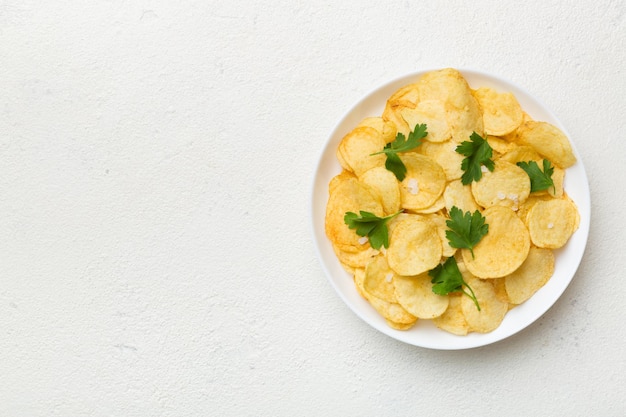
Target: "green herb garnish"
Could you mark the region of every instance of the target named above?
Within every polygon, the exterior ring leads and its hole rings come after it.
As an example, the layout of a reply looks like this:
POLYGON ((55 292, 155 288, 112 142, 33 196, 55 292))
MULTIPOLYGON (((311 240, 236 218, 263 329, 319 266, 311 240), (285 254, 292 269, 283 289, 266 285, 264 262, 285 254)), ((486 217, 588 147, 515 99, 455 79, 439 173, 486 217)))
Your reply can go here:
POLYGON ((461 291, 471 299, 472 299, 479 312, 481 310, 477 299, 472 289, 464 280, 454 257, 450 257, 442 264, 429 271, 428 275, 432 278, 431 283, 433 283, 432 291, 436 294, 441 295, 446 295, 452 292, 461 291), (470 292, 464 291, 463 286, 468 288, 470 292))
POLYGON ((420 140, 427 136, 427 128, 426 124, 417 124, 413 130, 409 134, 407 139, 404 134, 398 132, 394 141, 386 145, 382 151, 371 154, 371 155, 386 154, 386 159, 385 166, 387 170, 391 171, 400 182, 406 177, 407 168, 406 167, 398 155, 398 153, 405 152, 412 150, 419 146, 423 142, 420 140))
POLYGON ((523 169, 529 176, 531 184, 531 192, 546 190, 552 186, 554 192, 555 190, 555 186, 552 177, 554 170, 549 160, 543 158, 543 172, 535 161, 523 162, 518 162, 517 165, 523 169))
POLYGON ((371 245, 375 249, 379 249, 383 246, 388 249, 389 244, 388 229, 386 223, 392 218, 402 212, 401 211, 385 217, 379 217, 370 212, 364 211, 360 211, 359 215, 353 212, 345 212, 344 221, 350 229, 356 229, 356 234, 363 237, 367 236, 371 245))
POLYGON ((485 218, 477 209, 473 214, 469 211, 465 212, 453 205, 450 211, 450 220, 446 220, 446 224, 450 230, 446 230, 446 237, 453 248, 464 248, 469 249, 474 259, 473 247, 488 233, 489 225, 485 223, 485 218))
POLYGON ((488 142, 474 131, 470 136, 470 141, 464 141, 455 148, 456 152, 465 156, 461 164, 461 168, 464 172, 461 178, 463 185, 467 185, 474 181, 479 181, 482 177, 482 168, 483 164, 489 171, 493 171, 495 166, 491 159, 493 151, 488 142))

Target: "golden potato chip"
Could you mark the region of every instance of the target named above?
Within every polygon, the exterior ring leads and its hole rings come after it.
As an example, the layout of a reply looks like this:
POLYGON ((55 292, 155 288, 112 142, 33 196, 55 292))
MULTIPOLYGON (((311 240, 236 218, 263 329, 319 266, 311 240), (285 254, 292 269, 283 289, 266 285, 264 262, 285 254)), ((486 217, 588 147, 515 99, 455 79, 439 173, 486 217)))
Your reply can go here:
POLYGON ((522 123, 523 117, 523 113, 522 109, 514 95, 509 92, 499 92, 487 87, 481 87, 474 91, 474 95, 483 111, 484 132, 488 134, 497 136, 504 135, 512 132, 522 123))
POLYGON ((469 331, 469 327, 463 313, 461 305, 461 298, 466 296, 461 293, 451 293, 448 295, 449 303, 447 309, 443 314, 433 319, 433 323, 439 328, 450 333, 461 336, 467 335, 469 331))
POLYGON ((464 274, 464 279, 472 289, 480 306, 480 312, 477 308, 473 300, 466 296, 461 298, 461 309, 471 332, 487 333, 496 329, 501 323, 508 311, 508 303, 499 299, 491 282, 474 277, 469 274, 464 274))
POLYGON ((416 83, 412 83, 401 87, 397 90, 388 98, 387 102, 393 107, 415 107, 419 99, 418 85, 416 83))
POLYGON ((473 249, 474 257, 468 249, 462 249, 463 260, 469 272, 480 278, 497 278, 505 276, 511 273, 519 267, 527 257, 530 247, 530 239, 528 229, 511 208, 496 205, 485 210, 482 214, 486 218, 485 222, 489 225, 488 232, 473 249))
POLYGON ((349 251, 341 248, 333 244, 332 246, 336 256, 340 263, 352 269, 357 268, 364 268, 370 261, 374 257, 380 252, 373 248, 368 244, 361 249, 349 251))
POLYGON ((403 307, 396 303, 391 303, 369 294, 364 287, 364 282, 365 274, 364 270, 358 269, 354 275, 354 279, 357 290, 372 306, 379 314, 389 321, 400 324, 414 324, 417 320, 417 318, 406 311, 403 307))
POLYGON ((367 117, 360 122, 356 127, 370 127, 374 129, 379 132, 386 144, 387 143, 392 142, 395 138, 397 133, 397 129, 394 123, 385 120, 381 117, 367 117))
POLYGON ((442 244, 442 255, 445 257, 451 257, 456 253, 457 249, 450 246, 448 239, 446 237, 446 231, 449 229, 446 223, 447 219, 443 214, 436 213, 432 213, 424 216, 431 221, 437 226, 437 230, 442 244))
POLYGON ((578 211, 574 203, 570 200, 566 198, 542 200, 536 202, 527 214, 527 220, 528 228, 532 242, 537 246, 543 248, 555 249, 564 246, 578 227, 579 221, 579 216, 578 211))
POLYGON ((449 182, 444 190, 443 197, 445 201, 445 206, 447 211, 450 212, 451 208, 455 206, 465 212, 469 211, 473 213, 475 211, 480 209, 474 198, 470 187, 462 184, 461 180, 455 180, 449 182))
POLYGON ((371 127, 357 127, 344 136, 339 145, 337 153, 343 162, 348 165, 350 171, 354 172, 358 176, 362 175, 367 170, 377 166, 384 166, 386 158, 383 154, 373 155, 371 154, 381 151, 386 144, 381 134, 371 127))
POLYGON ((407 311, 411 314, 422 319, 431 319, 439 316, 444 313, 448 306, 448 297, 435 294, 432 290, 432 286, 431 279, 427 272, 416 276, 394 276, 395 295, 398 303, 407 311))
POLYGON ((554 273, 555 261, 553 252, 549 249, 544 249, 535 247, 531 247, 527 258, 519 268, 509 275, 504 278, 505 288, 509 301, 514 304, 521 304, 527 300, 547 282, 554 273))
POLYGON ((364 172, 359 178, 359 180, 368 185, 377 193, 381 200, 385 214, 388 215, 398 212, 401 206, 401 197, 399 183, 394 174, 383 166, 379 166, 370 169, 364 172))
POLYGON ((431 269, 439 264, 442 254, 442 244, 437 231, 437 227, 432 222, 421 216, 415 215, 402 220, 397 223, 391 233, 389 246, 387 250, 387 258, 389 266, 399 275, 404 275, 409 276, 418 275, 431 269))
POLYGON ((424 101, 420 101, 415 108, 404 107, 400 112, 402 117, 412 131, 417 124, 427 124, 427 134, 425 139, 431 142, 442 142, 451 138, 451 132, 446 120, 446 112, 444 102, 437 100, 428 100, 424 101))
POLYGON ((509 304, 509 310, 513 304, 511 304, 508 296, 506 292, 505 283, 505 277, 497 278, 489 279, 493 286, 496 296, 499 300, 505 302, 509 304))
POLYGON ((397 323, 387 319, 385 319, 386 322, 388 326, 396 330, 406 331, 413 327, 417 321, 416 319, 415 321, 408 323, 397 323))
POLYGON ((530 180, 527 173, 521 168, 513 164, 499 160, 495 162, 495 170, 491 172, 485 169, 479 182, 471 182, 471 190, 476 202, 481 206, 486 208, 497 205, 513 208, 515 211, 527 199, 530 193, 530 180))
POLYGON ((407 170, 406 176, 401 183, 400 189, 402 204, 403 208, 415 210, 422 209, 429 207, 436 202, 438 198, 442 195, 446 182, 445 174, 442 168, 433 160, 423 155, 411 152, 402 154, 401 158, 407 170))
POLYGON ((344 220, 345 212, 351 212, 358 213, 362 210, 370 212, 380 217, 384 214, 382 204, 375 192, 372 188, 354 178, 349 177, 337 184, 329 195, 326 209, 325 226, 326 234, 330 241, 338 245, 343 245, 342 249, 346 250, 346 246, 351 246, 357 248, 361 248, 364 243, 354 230, 349 229, 344 220))
POLYGON ((560 129, 550 123, 537 121, 527 121, 518 129, 516 139, 521 144, 528 145, 534 148, 537 152, 545 157, 560 168, 567 168, 571 166, 577 161, 568 138, 560 129))
POLYGON ((500 161, 505 161, 515 165, 518 162, 527 162, 533 160, 538 163, 542 163, 542 157, 531 146, 525 145, 520 145, 513 148, 499 158, 500 161))
POLYGON ((371 259, 365 268, 364 287, 367 293, 389 302, 398 302, 395 293, 394 279, 395 275, 393 271, 389 267, 385 256, 379 255, 371 259))
POLYGON ((329 183, 329 194, 334 192, 334 190, 338 184, 339 185, 343 180, 350 178, 356 179, 356 176, 350 171, 344 169, 341 173, 332 178, 330 182, 329 183))
POLYGON ((442 195, 430 206, 422 209, 418 209, 412 210, 416 213, 421 214, 430 214, 438 212, 445 208, 445 200, 443 199, 443 195, 442 195))
POLYGON ((504 138, 490 135, 488 135, 486 139, 489 144, 495 153, 502 155, 506 153, 518 146, 518 145, 505 139, 504 138))
POLYGON ((462 160, 466 157, 456 152, 457 142, 451 141, 436 143, 425 141, 417 148, 417 152, 430 158, 439 164, 444 171, 447 181, 450 181, 461 178, 463 174, 461 167, 462 160))
POLYGON ((450 68, 425 73, 418 81, 417 85, 420 101, 431 100, 438 100, 444 102, 447 123, 450 127, 451 136, 457 142, 468 140, 473 131, 483 136, 484 129, 482 112, 466 80, 458 70, 450 68))

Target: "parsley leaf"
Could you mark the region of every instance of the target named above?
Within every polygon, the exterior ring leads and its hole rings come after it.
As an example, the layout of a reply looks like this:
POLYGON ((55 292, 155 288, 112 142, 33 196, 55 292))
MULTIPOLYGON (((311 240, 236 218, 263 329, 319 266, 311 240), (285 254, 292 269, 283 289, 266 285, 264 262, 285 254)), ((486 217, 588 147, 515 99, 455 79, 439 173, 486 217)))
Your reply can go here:
POLYGON ((356 229, 356 233, 360 236, 368 236, 371 246, 375 249, 380 249, 381 246, 388 247, 389 245, 387 222, 389 220, 403 211, 400 211, 391 215, 381 218, 370 212, 364 211, 360 211, 358 216, 355 212, 345 212, 344 221, 350 229, 356 229))
POLYGON ((464 213, 458 207, 453 206, 450 211, 450 220, 446 220, 446 224, 450 230, 446 230, 446 237, 453 248, 464 248, 469 249, 474 259, 473 247, 488 233, 489 225, 485 223, 485 219, 477 209, 473 214, 468 211, 464 213))
POLYGON ((452 292, 460 291, 472 299, 479 312, 481 310, 477 299, 472 289, 464 280, 454 257, 450 257, 442 264, 429 271, 429 276, 432 278, 431 283, 433 283, 432 291, 436 294, 441 295, 446 295, 452 292), (470 291, 469 293, 463 289, 463 286, 467 287, 470 291))
POLYGON ((551 187, 555 190, 555 186, 552 177, 554 170, 549 160, 545 159, 543 161, 543 172, 535 161, 523 162, 518 162, 517 165, 523 169, 529 176, 531 183, 531 192, 546 190, 551 187))
POLYGON ((461 167, 464 172, 461 178, 463 185, 467 185, 474 181, 479 181, 482 176, 481 166, 484 165, 489 171, 493 171, 495 166, 492 158, 492 149, 488 142, 474 131, 470 137, 470 141, 465 141, 456 147, 456 152, 465 156, 461 163, 461 167))
POLYGON ((387 158, 385 164, 386 169, 392 172, 400 182, 405 178, 407 170, 404 164, 397 154, 402 152, 406 152, 418 147, 423 142, 420 140, 427 136, 427 126, 424 124, 417 124, 413 130, 409 133, 408 138, 402 133, 398 132, 394 141, 386 145, 382 151, 371 154, 372 155, 385 154, 387 158))

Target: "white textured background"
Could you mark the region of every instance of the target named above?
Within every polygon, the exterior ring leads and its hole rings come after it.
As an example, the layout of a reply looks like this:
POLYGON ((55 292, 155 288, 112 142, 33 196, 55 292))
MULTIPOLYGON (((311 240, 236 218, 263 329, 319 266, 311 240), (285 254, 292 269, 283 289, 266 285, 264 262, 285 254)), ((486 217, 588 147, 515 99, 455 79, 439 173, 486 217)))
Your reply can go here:
POLYGON ((626 134, 626 4, 622 1, 365 2, 223 1, 0 1, 0 416, 391 416, 414 415, 521 416, 626 416, 625 244, 626 134), (592 195, 592 226, 587 250, 579 271, 563 296, 545 316, 520 334, 492 346, 465 351, 443 352, 411 347, 382 335, 357 318, 335 294, 317 261, 310 234, 309 199, 315 164, 328 135, 348 107, 381 83, 416 70, 446 66, 484 70, 519 84, 545 103, 562 120, 584 160, 592 195))

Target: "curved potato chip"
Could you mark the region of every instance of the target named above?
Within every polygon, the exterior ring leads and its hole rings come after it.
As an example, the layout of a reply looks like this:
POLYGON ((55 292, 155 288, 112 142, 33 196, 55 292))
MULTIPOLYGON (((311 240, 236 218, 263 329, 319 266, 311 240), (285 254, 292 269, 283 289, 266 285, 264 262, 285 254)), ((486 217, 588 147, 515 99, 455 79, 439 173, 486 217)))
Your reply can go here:
POLYGON ((399 275, 404 275, 409 276, 418 275, 431 269, 439 264, 442 254, 442 244, 437 231, 437 227, 432 222, 421 216, 415 215, 399 221, 394 227, 391 233, 389 246, 387 250, 387 258, 390 268, 399 275))
POLYGON ((489 225, 488 232, 473 249, 474 257, 468 248, 462 250, 463 261, 469 272, 480 278, 497 278, 505 276, 511 273, 519 267, 527 257, 530 247, 530 240, 529 233, 525 225, 511 209, 503 206, 492 206, 482 213, 486 219, 485 223, 489 225))
POLYGON ((445 174, 442 168, 433 160, 423 155, 411 152, 402 154, 401 158, 407 170, 406 176, 401 183, 400 189, 402 204, 403 208, 415 210, 429 208, 442 195, 446 182, 445 174))
POLYGON ((336 186, 340 184, 343 181, 349 178, 357 179, 356 178, 356 176, 350 171, 344 169, 341 173, 332 178, 329 183, 329 194, 333 193, 336 186))
POLYGON ((442 142, 450 139, 451 135, 450 129, 446 120, 446 112, 444 103, 439 100, 427 100, 419 102, 415 108, 404 107, 400 112, 401 116, 412 130, 418 124, 427 124, 427 135, 424 139, 433 142, 442 142))
POLYGON ((445 142, 433 143, 435 142, 424 141, 417 150, 417 152, 432 159, 440 165, 444 171, 447 181, 459 179, 463 174, 461 167, 462 160, 466 157, 456 152, 457 142, 450 140, 445 142))
POLYGON ((577 228, 579 223, 579 216, 578 211, 574 203, 570 200, 565 198, 557 199, 541 200, 536 202, 527 214, 527 220, 528 228, 532 242, 537 246, 543 248, 555 249, 564 246, 577 228))
POLYGON ((395 276, 394 281, 395 293, 397 301, 401 306, 411 314, 421 319, 430 319, 442 315, 447 309, 449 300, 447 296, 443 296, 436 294, 432 291, 432 286, 431 279, 427 272, 416 276, 395 276))
POLYGON ((486 170, 479 181, 471 183, 471 191, 477 203, 481 206, 486 208, 497 205, 513 208, 514 211, 527 199, 530 193, 530 180, 527 173, 521 168, 513 164, 499 160, 495 162, 495 168, 493 172, 486 170))
POLYGON ((325 232, 330 241, 338 245, 344 245, 343 250, 347 250, 345 246, 351 246, 359 250, 363 245, 360 241, 361 237, 356 234, 355 230, 349 229, 344 220, 345 212, 351 212, 358 213, 362 210, 370 212, 381 218, 384 214, 383 207, 378 197, 372 188, 354 178, 347 177, 335 186, 329 196, 326 209, 325 222, 325 232))
POLYGON ((513 131, 522 123, 523 117, 522 109, 514 95, 509 92, 499 92, 487 87, 481 87, 474 91, 474 95, 481 107, 483 112, 484 131, 488 134, 498 136, 505 135, 513 131))
POLYGON ((529 121, 521 125, 517 132, 516 140, 521 144, 532 146, 538 153, 544 156, 553 163, 561 168, 567 168, 571 166, 577 161, 568 138, 560 129, 550 123, 537 121, 529 121))
POLYGON ((542 163, 542 157, 531 146, 525 145, 520 145, 513 148, 499 158, 499 160, 508 162, 514 164, 518 162, 527 162, 533 160, 540 164, 542 163))
POLYGON ((348 165, 350 170, 358 176, 362 175, 367 170, 377 166, 384 166, 386 158, 384 154, 372 155, 372 154, 381 151, 386 144, 381 134, 371 127, 356 127, 342 138, 337 151, 340 161, 348 165))
POLYGON ((497 153, 501 155, 506 153, 518 146, 518 145, 505 139, 504 138, 490 135, 488 135, 486 139, 489 144, 493 150, 497 153))
POLYGON ((408 323, 397 323, 392 321, 388 319, 385 319, 386 322, 388 326, 396 330, 406 331, 413 327, 417 321, 416 319, 415 321, 408 323))
POLYGON ((499 299, 491 282, 474 277, 469 274, 465 274, 464 279, 474 292, 474 293, 482 310, 478 311, 472 299, 466 296, 462 297, 461 302, 462 311, 471 332, 487 333, 496 329, 501 323, 508 311, 509 304, 499 299))
POLYGON ((484 129, 482 113, 480 107, 471 90, 466 80, 458 70, 450 68, 434 71, 425 74, 419 79, 417 84, 420 100, 439 100, 444 102, 446 114, 446 120, 450 128, 452 138, 459 143, 468 140, 473 131, 483 136, 484 129))
POLYGON ((417 320, 417 318, 406 311, 403 307, 396 303, 391 303, 374 296, 367 292, 367 291, 364 287, 364 282, 365 274, 364 270, 358 269, 354 275, 354 279, 357 290, 370 304, 379 314, 389 321, 400 324, 414 324, 417 320))
POLYGON ((430 206, 423 209, 419 209, 411 210, 416 213, 421 214, 430 214, 438 212, 445 208, 445 200, 443 199, 443 195, 442 195, 430 206))
POLYGON ((509 275, 504 278, 504 282, 506 293, 510 302, 514 304, 521 304, 527 300, 547 282, 554 273, 555 259, 552 250, 539 248, 535 247, 531 247, 527 258, 519 268, 509 275))
POLYGON ((461 180, 456 180, 448 182, 443 194, 446 210, 449 212, 454 205, 464 212, 468 211, 473 212, 480 209, 474 198, 470 187, 462 184, 461 180))
POLYGON ((398 301, 395 294, 395 288, 394 284, 395 278, 395 274, 389 267, 385 256, 376 256, 369 261, 365 268, 364 287, 367 293, 389 302, 397 303, 398 301))
POLYGON ((433 323, 439 328, 453 334, 463 336, 467 335, 469 331, 469 326, 463 314, 462 307, 461 308, 462 297, 467 297, 459 293, 451 293, 448 295, 449 301, 449 305, 445 312, 441 315, 433 319, 433 323))
POLYGON ((435 213, 424 216, 429 220, 433 222, 437 227, 438 234, 442 243, 442 255, 445 257, 451 257, 456 253, 457 249, 450 246, 449 242, 446 236, 446 231, 448 230, 447 223, 447 217, 441 214, 435 213))
POLYGON ((380 133, 385 143, 389 143, 394 141, 397 133, 397 129, 394 123, 389 121, 385 121, 382 117, 367 117, 360 122, 356 127, 369 127, 373 128, 380 133))
POLYGON ((378 194, 381 200, 385 214, 388 215, 398 212, 401 206, 401 197, 399 184, 395 176, 392 172, 381 166, 370 169, 364 172, 359 178, 359 180, 368 185, 378 194))
POLYGON ((342 250, 341 248, 333 244, 332 246, 336 256, 340 263, 352 269, 357 268, 363 268, 369 263, 372 258, 376 256, 380 252, 377 250, 372 248, 369 244, 361 250, 351 251, 342 250))

